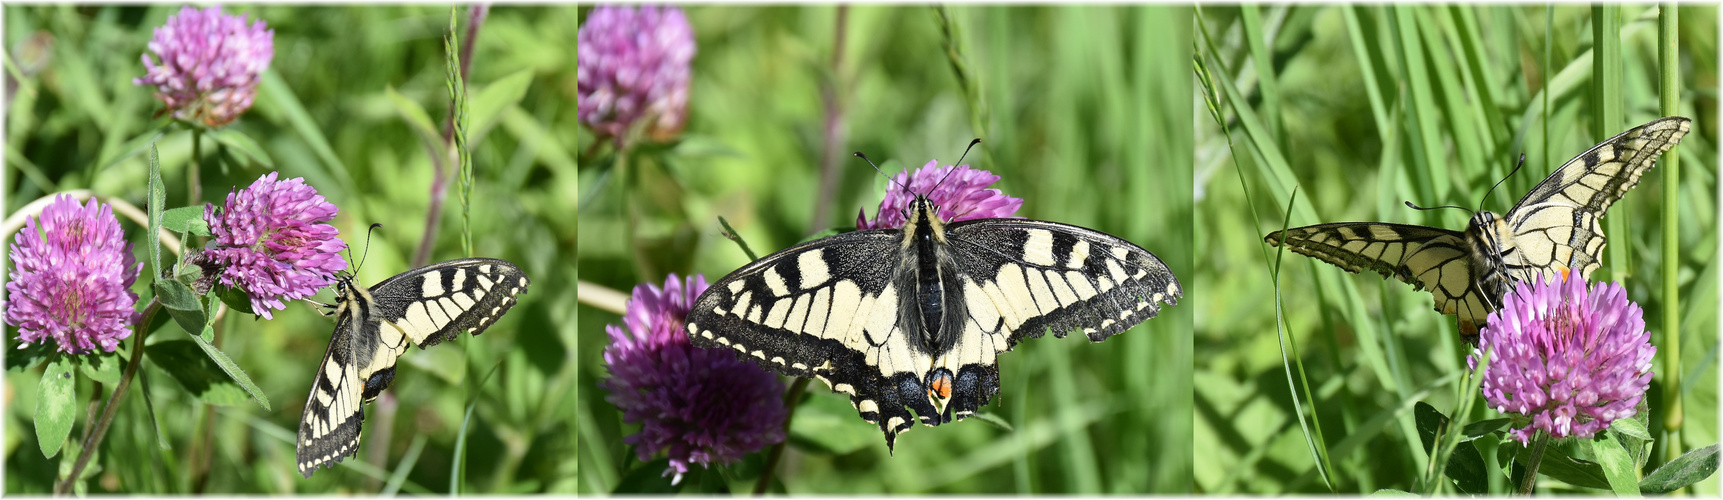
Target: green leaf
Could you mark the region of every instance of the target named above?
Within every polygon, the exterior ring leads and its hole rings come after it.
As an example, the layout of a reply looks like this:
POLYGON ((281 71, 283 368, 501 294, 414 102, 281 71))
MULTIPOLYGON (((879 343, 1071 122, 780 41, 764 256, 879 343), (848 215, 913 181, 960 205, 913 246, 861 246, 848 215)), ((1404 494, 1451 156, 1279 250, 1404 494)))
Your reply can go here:
POLYGON ((119 382, 122 363, 116 353, 104 353, 100 354, 92 354, 78 357, 80 367, 85 375, 98 382, 111 385, 119 382))
POLYGON ((152 151, 152 159, 154 146, 165 134, 173 124, 173 120, 160 120, 156 126, 133 138, 120 147, 117 154, 110 158, 99 162, 99 169, 104 170, 141 153, 148 149, 152 151))
POLYGON ((1719 463, 1719 445, 1715 444, 1687 452, 1676 459, 1665 464, 1646 476, 1640 483, 1640 492, 1646 494, 1659 494, 1668 493, 1705 480, 1717 471, 1719 463))
POLYGON ((179 233, 189 233, 200 236, 210 236, 209 227, 203 217, 206 209, 202 206, 191 206, 164 210, 161 216, 163 228, 179 233))
POLYGON ((269 169, 275 168, 272 160, 256 141, 250 137, 230 127, 209 130, 205 132, 207 136, 223 146, 237 151, 246 158, 269 169))
POLYGON ((248 314, 255 314, 252 308, 249 295, 238 289, 221 286, 216 286, 211 291, 212 294, 216 294, 223 303, 233 312, 248 314))
POLYGON ((1471 422, 1464 427, 1463 432, 1467 440, 1471 440, 1496 431, 1508 425, 1512 419, 1504 417, 1502 418, 1488 419, 1471 422))
POLYGON ((533 72, 529 69, 519 71, 494 81, 486 85, 471 98, 469 139, 476 144, 499 120, 504 110, 517 104, 524 96, 531 83, 533 72))
POLYGON ((198 300, 198 296, 186 284, 172 280, 160 280, 155 283, 154 287, 158 299, 169 314, 186 332, 200 332, 204 330, 207 320, 202 303, 198 300))
MULTIPOLYGON (((356 191, 352 177, 345 165, 334 152, 323 132, 323 127, 310 115, 292 89, 276 71, 265 71, 259 83, 257 100, 260 107, 265 103, 276 112, 303 138, 326 168, 323 174, 333 176, 341 185, 342 190, 349 194, 356 191)), ((324 193, 332 199, 339 199, 341 196, 324 193)), ((324 191, 320 185, 319 191, 324 191)))
POLYGON ((37 407, 34 420, 37 439, 44 457, 52 457, 58 453, 69 435, 75 419, 76 412, 75 377, 72 372, 76 363, 70 356, 58 355, 48 364, 39 383, 37 399, 37 407))
MULTIPOLYGON (((1546 448, 1538 470, 1539 474, 1577 486, 1600 489, 1611 489, 1607 476, 1600 465, 1574 458, 1553 443, 1546 448)), ((1514 461, 1521 463, 1528 463, 1531 450, 1521 447, 1514 461)))
MULTIPOLYGON (((1474 494, 1486 493, 1488 489, 1488 468, 1481 454, 1474 445, 1460 443, 1448 458, 1447 466, 1443 469, 1444 475, 1453 480, 1455 487, 1463 493, 1474 494)), ((1437 437, 1438 432, 1447 429, 1450 420, 1432 405, 1419 401, 1414 406, 1415 423, 1426 453, 1430 452, 1437 437)))
POLYGON ((20 344, 18 348, 5 354, 6 369, 10 372, 19 372, 33 368, 40 361, 48 358, 54 354, 54 350, 51 344, 47 342, 39 342, 32 344, 20 344))
POLYGON ((1374 497, 1414 498, 1420 497, 1421 496, 1407 491, 1390 489, 1380 489, 1368 495, 1374 497))
POLYGON ((189 336, 202 349, 209 359, 213 360, 228 376, 250 395, 261 406, 268 411, 271 407, 267 398, 251 379, 226 355, 207 341, 206 338, 213 335, 213 329, 206 326, 202 336, 196 335, 189 336))
MULTIPOLYGON (((158 446, 161 450, 172 450, 171 445, 162 429, 161 425, 154 409, 150 387, 148 380, 147 371, 141 369, 136 372, 136 376, 140 385, 140 394, 144 402, 157 438, 158 446)), ((146 347, 146 355, 149 351, 146 347)))
POLYGON ((1626 449, 1616 440, 1607 436, 1601 436, 1586 442, 1590 445, 1592 454, 1598 461, 1612 490, 1619 496, 1636 497, 1640 496, 1638 485, 1639 478, 1633 467, 1634 464, 1626 449))
POLYGON ((235 406, 245 403, 248 399, 245 391, 235 384, 209 356, 204 355, 194 341, 182 340, 169 340, 147 346, 146 353, 158 367, 162 368, 193 396, 206 403, 221 406, 235 406))
POLYGON ((147 242, 151 258, 152 282, 157 277, 162 276, 160 238, 160 229, 162 225, 162 212, 165 201, 165 191, 161 177, 158 153, 156 149, 152 144, 149 155, 148 198, 146 208, 148 215, 149 226, 146 232, 147 242))
POLYGON ((1645 424, 1637 419, 1627 418, 1622 418, 1612 422, 1608 430, 1639 440, 1651 440, 1652 438, 1645 424))
POLYGON ((443 141, 441 135, 433 121, 424 108, 414 101, 397 92, 393 87, 388 87, 386 94, 397 111, 406 122, 409 127, 432 154, 440 155, 444 154, 443 141))

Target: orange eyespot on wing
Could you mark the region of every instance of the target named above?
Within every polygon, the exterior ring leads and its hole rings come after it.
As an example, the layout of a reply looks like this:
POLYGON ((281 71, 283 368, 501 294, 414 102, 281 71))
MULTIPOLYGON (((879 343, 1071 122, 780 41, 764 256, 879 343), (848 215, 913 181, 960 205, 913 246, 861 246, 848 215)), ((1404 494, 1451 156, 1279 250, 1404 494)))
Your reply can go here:
POLYGON ((930 398, 941 400, 949 399, 952 391, 952 378, 949 372, 942 371, 935 375, 927 386, 930 398))

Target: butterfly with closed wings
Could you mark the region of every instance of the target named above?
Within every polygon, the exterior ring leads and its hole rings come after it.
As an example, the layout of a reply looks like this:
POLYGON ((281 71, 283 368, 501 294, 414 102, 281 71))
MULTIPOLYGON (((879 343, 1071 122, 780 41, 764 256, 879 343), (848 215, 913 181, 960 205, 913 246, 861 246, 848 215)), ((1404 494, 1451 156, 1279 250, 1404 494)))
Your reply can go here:
POLYGON ((1460 331, 1466 340, 1475 344, 1478 332, 1514 281, 1523 282, 1575 271, 1583 278, 1599 267, 1606 238, 1599 222, 1609 207, 1635 185, 1661 154, 1679 142, 1691 130, 1688 117, 1664 117, 1626 131, 1600 143, 1564 164, 1532 189, 1502 217, 1487 211, 1477 211, 1464 232, 1406 224, 1350 222, 1313 225, 1269 233, 1264 240, 1271 245, 1285 244, 1295 252, 1323 260, 1355 274, 1366 268, 1432 292, 1436 311, 1458 317, 1460 331))
POLYGON ((835 392, 847 394, 862 418, 884 431, 888 448, 917 421, 933 427, 973 415, 1000 389, 996 357, 1022 341, 1052 332, 1058 338, 1078 329, 1096 343, 1157 315, 1162 304, 1175 305, 1183 290, 1163 261, 1130 241, 1090 229, 1052 222, 1000 217, 947 222, 926 194, 916 194, 903 214, 908 222, 900 228, 858 230, 807 242, 759 259, 715 282, 696 301, 685 320, 695 347, 735 350, 740 357, 785 375, 820 378, 835 392))
POLYGON ((357 283, 353 275, 344 272, 336 278, 336 302, 328 314, 336 316, 336 327, 307 399, 298 434, 297 452, 299 472, 308 478, 320 467, 330 466, 358 452, 364 404, 374 400, 393 380, 398 358, 413 344, 422 349, 457 337, 462 333, 481 334, 516 304, 516 296, 526 291, 530 280, 511 262, 486 258, 466 258, 435 263, 397 275, 368 288, 357 283))

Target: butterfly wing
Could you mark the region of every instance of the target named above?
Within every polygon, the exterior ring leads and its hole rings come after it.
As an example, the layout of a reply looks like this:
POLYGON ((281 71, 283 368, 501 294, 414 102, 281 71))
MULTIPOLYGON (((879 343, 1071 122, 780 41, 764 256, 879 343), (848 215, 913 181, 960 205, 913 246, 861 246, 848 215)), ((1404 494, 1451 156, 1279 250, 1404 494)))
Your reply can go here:
POLYGON ((1333 264, 1353 273, 1368 269, 1413 285, 1415 289, 1431 291, 1436 311, 1460 317, 1463 331, 1469 325, 1482 325, 1490 309, 1491 299, 1485 295, 1476 282, 1479 274, 1473 255, 1463 233, 1425 226, 1379 223, 1333 223, 1301 227, 1270 233, 1264 240, 1271 245, 1286 244, 1292 251, 1333 264))
POLYGON ((354 338, 362 333, 356 330, 362 323, 358 299, 348 298, 338 306, 336 328, 315 376, 313 385, 304 408, 298 434, 297 459, 299 472, 308 479, 318 467, 329 466, 355 453, 358 447, 363 416, 362 405, 366 391, 364 379, 359 374, 352 351, 354 338))
POLYGON ((391 277, 368 290, 356 284, 348 286, 348 293, 340 299, 337 327, 302 416, 299 449, 299 469, 307 478, 318 466, 332 465, 357 451, 363 417, 362 404, 373 400, 392 383, 398 359, 411 344, 424 348, 459 336, 462 332, 481 333, 515 305, 517 295, 526 291, 529 281, 517 266, 498 259, 472 258, 440 262, 391 277))
POLYGON ((1158 257, 1127 240, 1085 228, 1052 222, 1017 219, 981 219, 950 224, 945 233, 954 257, 951 262, 960 269, 953 280, 962 288, 948 287, 943 331, 953 336, 944 343, 951 346, 934 360, 934 367, 949 369, 954 377, 949 409, 957 420, 974 413, 999 391, 996 357, 1026 339, 1040 337, 1049 331, 1061 338, 1073 331, 1082 331, 1092 342, 1099 342, 1157 315, 1162 304, 1175 305, 1183 291, 1176 277, 1158 257))
POLYGON ((1690 119, 1682 117, 1665 117, 1631 129, 1600 143, 1569 161, 1535 187, 1508 212, 1506 219, 1519 252, 1509 258, 1508 266, 1516 278, 1524 280, 1537 278, 1556 270, 1577 269, 1585 277, 1599 267, 1605 239, 1599 220, 1611 205, 1638 183, 1644 172, 1653 167, 1658 157, 1681 140, 1690 131, 1690 119))
POLYGON ((921 388, 920 376, 931 362, 928 355, 903 332, 920 324, 904 305, 914 290, 903 285, 900 273, 902 230, 884 229, 849 232, 809 242, 763 257, 712 284, 695 302, 686 319, 691 340, 697 348, 734 350, 738 357, 790 376, 811 376, 826 382, 834 391, 847 394, 863 419, 880 426, 890 444, 896 434, 908 429, 915 420, 906 405, 923 415, 937 415, 921 388))

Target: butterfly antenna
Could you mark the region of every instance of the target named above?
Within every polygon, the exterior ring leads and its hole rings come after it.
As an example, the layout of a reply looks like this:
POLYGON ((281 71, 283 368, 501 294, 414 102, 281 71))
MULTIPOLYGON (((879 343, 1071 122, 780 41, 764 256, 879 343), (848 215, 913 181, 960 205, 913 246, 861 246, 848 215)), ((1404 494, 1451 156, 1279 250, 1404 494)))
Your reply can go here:
POLYGON ((1441 209, 1448 209, 1448 208, 1464 210, 1475 215, 1476 213, 1464 207, 1451 205, 1434 207, 1421 207, 1409 201, 1404 201, 1405 205, 1416 210, 1423 211, 1441 209))
POLYGON ((858 151, 853 153, 854 156, 861 158, 876 170, 881 175, 887 178, 890 182, 895 183, 904 189, 905 193, 909 191, 908 186, 898 181, 893 177, 885 174, 881 171, 877 165, 868 158, 861 152, 858 151))
POLYGON ((362 268, 365 258, 368 254, 368 250, 370 245, 370 239, 372 231, 383 226, 379 223, 374 223, 368 228, 367 235, 366 248, 362 253, 359 265, 355 270, 362 268))
POLYGON ((1526 155, 1522 152, 1516 165, 1512 171, 1501 179, 1488 191, 1486 193, 1485 197, 1480 202, 1479 211, 1483 211, 1484 204, 1488 201, 1490 194, 1506 180, 1510 178, 1522 168, 1526 159, 1526 155))
POLYGON ((951 169, 929 190, 930 193, 943 183, 946 178, 956 171, 956 166, 961 165, 968 152, 977 144, 981 143, 981 139, 975 138, 968 145, 958 161, 959 162, 953 164, 951 169))

